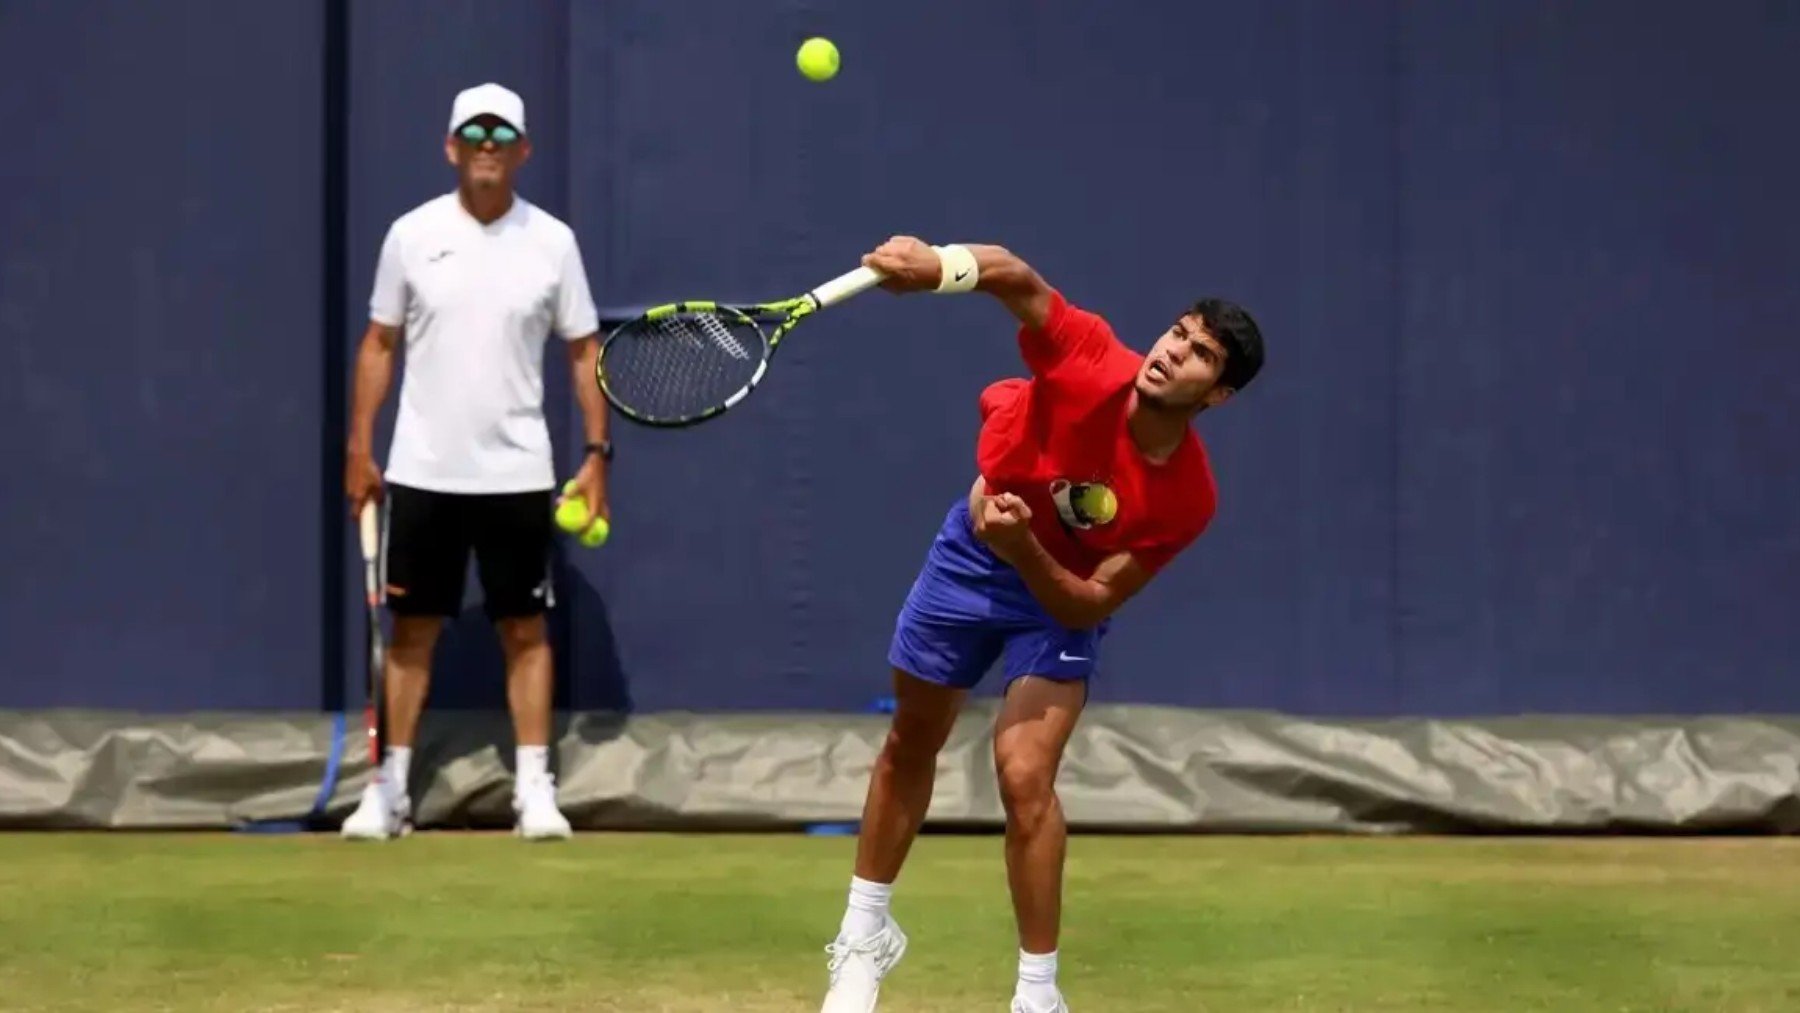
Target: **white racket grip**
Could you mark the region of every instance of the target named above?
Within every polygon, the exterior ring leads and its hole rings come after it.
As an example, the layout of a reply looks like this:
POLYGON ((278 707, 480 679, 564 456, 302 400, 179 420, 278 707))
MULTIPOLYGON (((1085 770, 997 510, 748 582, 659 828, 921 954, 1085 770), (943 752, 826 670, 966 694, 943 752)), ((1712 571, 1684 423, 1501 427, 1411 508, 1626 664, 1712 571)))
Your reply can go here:
POLYGON ((818 286, 810 293, 821 308, 832 306, 879 284, 884 276, 868 267, 860 267, 818 286))
POLYGON ((359 520, 361 552, 365 563, 374 562, 379 551, 379 533, 377 507, 372 499, 365 502, 360 512, 359 520))

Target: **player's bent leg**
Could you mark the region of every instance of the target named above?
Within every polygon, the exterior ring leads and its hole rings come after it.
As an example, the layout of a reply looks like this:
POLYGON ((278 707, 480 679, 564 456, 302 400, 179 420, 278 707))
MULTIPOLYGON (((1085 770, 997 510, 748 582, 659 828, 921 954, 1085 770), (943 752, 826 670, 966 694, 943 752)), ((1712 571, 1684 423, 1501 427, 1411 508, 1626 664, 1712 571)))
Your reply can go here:
POLYGON ((875 1008, 881 981, 903 955, 907 940, 888 910, 893 886, 929 806, 934 786, 937 756, 951 730, 968 691, 992 665, 1003 647, 1003 634, 992 624, 993 609, 985 590, 991 576, 971 546, 965 508, 956 503, 948 510, 898 618, 888 656, 894 680, 896 710, 871 775, 859 836, 856 864, 847 907, 837 938, 829 947, 831 986, 823 1007, 825 1013, 867 1013, 875 1008))
POLYGON ((993 752, 1006 819, 1006 863, 1020 939, 1020 967, 1013 1008, 1016 1013, 1053 1013, 1065 1009, 1055 979, 1067 827, 1054 785, 1063 752, 1087 699, 1085 679, 1053 679, 1027 675, 1010 683, 996 729, 993 752))
POLYGON ((933 683, 896 668, 893 672, 896 711, 872 771, 859 834, 855 868, 857 879, 889 885, 897 878, 929 806, 934 789, 937 758, 967 697, 967 690, 933 683))
POLYGON ((937 758, 965 701, 968 690, 932 682, 894 668, 895 711, 871 776, 859 831, 856 861, 847 907, 836 939, 828 946, 830 985, 822 1010, 826 1013, 867 1013, 875 1009, 881 981, 903 957, 908 940, 889 910, 893 887, 928 808, 933 791, 937 758))

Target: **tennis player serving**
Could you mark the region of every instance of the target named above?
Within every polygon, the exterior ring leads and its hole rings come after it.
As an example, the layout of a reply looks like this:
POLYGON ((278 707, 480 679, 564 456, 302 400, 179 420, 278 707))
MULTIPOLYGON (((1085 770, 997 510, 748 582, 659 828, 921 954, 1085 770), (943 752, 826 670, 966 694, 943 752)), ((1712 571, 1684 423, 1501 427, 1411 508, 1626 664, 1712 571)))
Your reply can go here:
POLYGON ((912 237, 894 237, 863 258, 892 292, 984 292, 1000 300, 1020 322, 1016 338, 1031 377, 1000 380, 982 391, 977 452, 978 479, 948 512, 898 617, 890 650, 897 709, 869 783, 846 913, 832 945, 825 1013, 870 1013, 884 978, 904 954, 906 938, 888 909, 891 891, 932 797, 937 756, 969 691, 996 661, 1002 661, 1006 692, 994 737, 994 758, 1006 815, 1005 857, 1021 949, 1012 1013, 1067 1013, 1056 975, 1066 829, 1054 784, 1064 747, 1081 713, 1109 618, 1206 528, 1215 511, 1216 487, 1203 444, 1190 425, 1200 412, 1222 404, 1256 375, 1264 359, 1260 330, 1242 307, 1206 298, 1179 312, 1145 356, 1126 348, 1103 318, 1073 305, 1020 258, 997 246, 930 246, 912 237))

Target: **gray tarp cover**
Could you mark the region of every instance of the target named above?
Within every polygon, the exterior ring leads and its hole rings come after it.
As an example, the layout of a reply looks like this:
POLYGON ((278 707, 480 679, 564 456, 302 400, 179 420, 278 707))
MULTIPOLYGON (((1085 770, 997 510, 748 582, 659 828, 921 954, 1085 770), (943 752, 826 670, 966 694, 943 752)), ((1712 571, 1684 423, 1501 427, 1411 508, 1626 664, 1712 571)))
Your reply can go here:
MULTIPOLYGON (((1678 831, 1800 833, 1800 718, 1734 718, 1325 721, 1270 714, 1113 706, 1090 708, 1074 737, 1058 782, 1067 813, 1076 828, 1259 832, 1678 831)), ((357 715, 337 735, 332 715, 210 713, 159 717, 97 711, 0 712, 0 828, 215 828, 316 815, 316 825, 333 826, 349 813, 370 772, 357 715)), ((554 760, 562 806, 579 829, 778 828, 858 819, 868 769, 887 728, 882 715, 666 713, 630 717, 584 713, 559 720, 554 760)), ((422 827, 509 825, 512 749, 506 715, 428 712, 413 765, 415 812, 422 827)), ((929 819, 938 824, 997 826, 1002 817, 990 750, 993 703, 972 703, 943 752, 929 819)))

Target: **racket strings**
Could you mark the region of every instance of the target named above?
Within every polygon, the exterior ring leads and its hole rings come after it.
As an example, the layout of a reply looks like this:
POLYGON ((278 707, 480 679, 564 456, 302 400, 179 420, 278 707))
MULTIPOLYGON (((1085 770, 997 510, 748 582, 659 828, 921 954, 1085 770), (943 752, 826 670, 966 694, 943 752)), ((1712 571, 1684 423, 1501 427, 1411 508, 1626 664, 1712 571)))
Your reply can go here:
POLYGON ((766 344, 762 331, 749 319, 710 312, 690 312, 634 322, 609 341, 603 362, 611 396, 640 415, 662 419, 678 419, 694 416, 722 405, 751 382, 764 359, 766 344))

